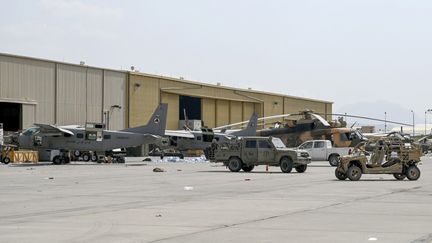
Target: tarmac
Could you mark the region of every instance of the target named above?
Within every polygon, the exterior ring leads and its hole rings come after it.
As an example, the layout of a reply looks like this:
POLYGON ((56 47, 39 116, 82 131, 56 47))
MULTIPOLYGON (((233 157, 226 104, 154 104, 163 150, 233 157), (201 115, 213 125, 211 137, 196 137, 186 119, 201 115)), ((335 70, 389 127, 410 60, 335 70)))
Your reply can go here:
POLYGON ((420 167, 422 175, 418 181, 396 181, 392 175, 364 175, 359 182, 339 181, 334 177, 334 169, 325 162, 313 162, 303 174, 297 173, 283 174, 278 167, 270 167, 267 173, 264 166, 259 166, 251 173, 231 173, 221 164, 203 163, 167 163, 143 162, 137 158, 128 158, 127 164, 100 164, 79 162, 66 165, 0 165, 0 242, 302 242, 432 242, 432 158, 424 157, 420 167), (166 172, 152 172, 155 167, 163 168, 166 172))

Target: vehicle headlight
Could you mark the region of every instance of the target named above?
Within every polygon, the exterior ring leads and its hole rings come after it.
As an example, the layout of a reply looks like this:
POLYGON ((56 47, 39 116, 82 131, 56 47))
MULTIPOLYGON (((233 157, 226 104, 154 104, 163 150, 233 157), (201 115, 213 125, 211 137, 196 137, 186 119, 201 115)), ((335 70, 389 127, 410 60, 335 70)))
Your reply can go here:
POLYGON ((303 152, 299 151, 301 152, 297 152, 297 156, 300 157, 305 157, 305 158, 309 157, 309 154, 307 152, 303 152))

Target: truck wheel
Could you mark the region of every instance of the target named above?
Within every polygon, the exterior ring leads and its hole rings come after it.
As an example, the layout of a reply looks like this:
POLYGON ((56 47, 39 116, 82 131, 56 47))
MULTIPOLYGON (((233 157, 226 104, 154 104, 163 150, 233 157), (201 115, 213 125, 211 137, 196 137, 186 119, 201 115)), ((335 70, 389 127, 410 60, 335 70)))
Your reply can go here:
POLYGON ((295 170, 299 173, 302 173, 306 171, 307 167, 306 163, 305 165, 300 165, 296 167, 295 166, 295 170))
POLYGON ((231 172, 239 172, 242 168, 242 163, 240 159, 236 157, 231 157, 233 158, 230 158, 228 163, 228 167, 231 172))
POLYGON ((66 164, 70 163, 70 157, 69 156, 66 156, 63 158, 63 162, 66 164))
POLYGON ((406 171, 406 175, 409 180, 417 180, 420 176, 420 171, 417 166, 413 165, 412 165, 408 167, 406 171))
POLYGON ((243 171, 246 172, 250 172, 254 169, 254 165, 246 166, 248 165, 243 165, 242 168, 243 171))
POLYGON ((60 165, 62 162, 62 158, 59 156, 54 156, 53 160, 53 164, 58 165, 60 165))
POLYGON ((4 157, 6 158, 3 158, 3 163, 5 164, 9 164, 11 161, 12 160, 8 157, 4 157))
POLYGON ((406 175, 401 173, 394 173, 393 175, 395 179, 400 180, 404 180, 406 177, 406 175))
POLYGON ((76 150, 75 150, 73 154, 75 157, 80 157, 81 153, 80 151, 76 150))
POLYGON ((339 162, 339 155, 332 155, 328 158, 330 159, 328 160, 330 165, 333 166, 337 166, 339 162))
POLYGON ((341 180, 345 180, 347 177, 347 175, 343 173, 338 169, 335 170, 335 175, 337 179, 341 180))
POLYGON ((362 173, 361 169, 357 166, 355 165, 351 165, 348 169, 347 173, 347 177, 352 181, 357 181, 361 178, 362 174, 362 173))
POLYGON ((290 173, 291 172, 293 167, 293 163, 291 159, 292 158, 287 157, 283 157, 280 162, 280 167, 282 172, 286 173, 290 173))
POLYGON ((94 162, 98 162, 98 158, 97 154, 92 154, 91 157, 91 161, 94 162))

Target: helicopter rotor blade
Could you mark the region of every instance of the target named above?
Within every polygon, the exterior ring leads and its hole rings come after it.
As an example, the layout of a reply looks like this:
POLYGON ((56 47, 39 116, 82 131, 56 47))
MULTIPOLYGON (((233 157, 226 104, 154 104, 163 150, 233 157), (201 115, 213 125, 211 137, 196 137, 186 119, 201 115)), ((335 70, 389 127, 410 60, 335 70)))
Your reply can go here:
MULTIPOLYGON (((331 114, 325 114, 328 115, 340 116, 345 117, 356 118, 368 120, 383 122, 400 125, 407 126, 411 126, 414 124, 410 124, 399 122, 388 120, 379 119, 375 118, 362 116, 354 115, 350 115, 335 113, 331 114)), ((322 113, 317 113, 320 114, 324 114, 322 113)))

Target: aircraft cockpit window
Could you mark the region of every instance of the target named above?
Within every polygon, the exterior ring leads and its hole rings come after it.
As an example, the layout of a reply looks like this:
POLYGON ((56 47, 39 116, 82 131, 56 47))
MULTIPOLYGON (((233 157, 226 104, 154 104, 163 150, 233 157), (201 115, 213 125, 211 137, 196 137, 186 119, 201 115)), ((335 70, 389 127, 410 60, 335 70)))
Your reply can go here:
POLYGON ((212 142, 214 137, 213 134, 203 134, 203 141, 206 142, 212 142))
POLYGON ((35 134, 39 133, 40 129, 39 127, 33 127, 26 129, 22 134, 25 136, 31 136, 35 134))
POLYGON ((84 135, 81 133, 77 133, 76 136, 78 138, 84 138, 84 135))
POLYGON ((340 136, 340 140, 343 141, 349 141, 351 136, 350 137, 350 133, 341 133, 340 136))

